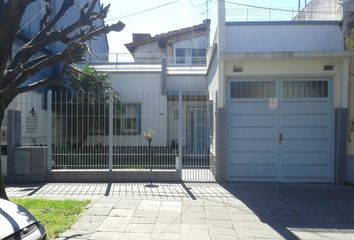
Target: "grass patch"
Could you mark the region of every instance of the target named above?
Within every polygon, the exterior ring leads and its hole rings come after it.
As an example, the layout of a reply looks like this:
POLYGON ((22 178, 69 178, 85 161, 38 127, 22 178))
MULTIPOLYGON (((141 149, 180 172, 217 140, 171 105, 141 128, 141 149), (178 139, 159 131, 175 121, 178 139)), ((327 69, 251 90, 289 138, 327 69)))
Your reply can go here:
POLYGON ((22 206, 27 209, 45 226, 47 234, 47 239, 53 239, 57 237, 62 233, 68 229, 78 220, 79 216, 83 211, 85 206, 89 205, 89 200, 82 201, 72 200, 45 200, 41 199, 21 198, 14 198, 10 200, 22 206))

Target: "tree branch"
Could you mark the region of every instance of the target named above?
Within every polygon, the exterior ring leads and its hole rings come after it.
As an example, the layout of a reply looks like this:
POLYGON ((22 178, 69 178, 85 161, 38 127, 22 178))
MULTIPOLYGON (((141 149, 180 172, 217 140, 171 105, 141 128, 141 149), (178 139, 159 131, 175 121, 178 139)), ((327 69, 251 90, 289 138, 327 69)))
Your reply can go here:
POLYGON ((34 83, 28 85, 28 86, 17 88, 17 89, 13 91, 15 95, 27 92, 44 87, 47 87, 51 85, 56 85, 61 83, 61 78, 59 77, 57 78, 45 78, 34 83))

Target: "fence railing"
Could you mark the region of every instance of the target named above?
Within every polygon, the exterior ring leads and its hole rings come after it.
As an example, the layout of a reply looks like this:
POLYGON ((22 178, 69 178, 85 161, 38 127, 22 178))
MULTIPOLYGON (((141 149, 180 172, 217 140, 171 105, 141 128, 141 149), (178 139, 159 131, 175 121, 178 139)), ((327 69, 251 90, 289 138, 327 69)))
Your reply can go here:
POLYGON ((52 126, 48 139, 48 164, 49 170, 82 170, 143 171, 153 170, 170 171, 182 171, 182 167, 193 169, 207 169, 209 165, 208 123, 207 104, 208 98, 206 92, 183 92, 178 91, 162 96, 160 91, 146 91, 139 93, 125 92, 120 94, 112 92, 106 93, 98 92, 92 93, 64 91, 48 92, 48 126, 52 126), (154 133, 151 148, 144 136, 144 131, 151 129, 154 133), (183 162, 178 160, 183 158, 183 162))

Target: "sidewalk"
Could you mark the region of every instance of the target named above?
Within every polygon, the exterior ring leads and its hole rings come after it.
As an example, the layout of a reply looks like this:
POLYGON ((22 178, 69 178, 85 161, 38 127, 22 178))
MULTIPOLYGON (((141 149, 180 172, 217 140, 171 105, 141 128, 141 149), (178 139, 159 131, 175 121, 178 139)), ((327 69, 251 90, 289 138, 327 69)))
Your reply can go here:
POLYGON ((61 198, 70 197, 91 198, 92 202, 86 211, 76 224, 67 232, 60 236, 59 240, 74 239, 163 240, 221 240, 225 239, 258 240, 298 239, 311 240, 329 239, 354 240, 354 186, 338 186, 327 184, 234 183, 222 185, 202 183, 180 184, 159 184, 155 187, 150 187, 145 184, 130 184, 116 183, 112 184, 48 184, 41 186, 13 186, 7 189, 10 196, 20 196, 61 198))

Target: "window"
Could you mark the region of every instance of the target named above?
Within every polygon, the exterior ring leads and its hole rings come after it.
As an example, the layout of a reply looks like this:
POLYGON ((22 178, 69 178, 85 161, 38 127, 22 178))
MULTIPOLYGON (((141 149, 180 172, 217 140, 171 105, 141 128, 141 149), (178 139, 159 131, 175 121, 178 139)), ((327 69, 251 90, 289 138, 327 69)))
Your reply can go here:
POLYGON ((123 107, 123 113, 121 117, 114 120, 114 131, 116 135, 121 135, 119 134, 128 135, 136 135, 141 134, 141 104, 135 103, 130 103, 128 104, 124 104, 123 107))
POLYGON ((178 64, 182 64, 186 63, 187 49, 181 48, 176 48, 176 54, 175 52, 176 58, 176 63, 178 64))
POLYGON ((328 81, 322 81, 316 80, 318 81, 285 81, 283 84, 283 93, 285 98, 327 98, 328 96, 328 81))
POLYGON ((206 62, 206 49, 192 49, 192 64, 205 64, 206 62))
POLYGON ((231 82, 230 97, 236 99, 258 98, 274 98, 275 96, 275 82, 273 81, 239 81, 237 82, 231 82))

